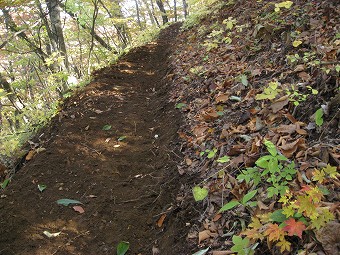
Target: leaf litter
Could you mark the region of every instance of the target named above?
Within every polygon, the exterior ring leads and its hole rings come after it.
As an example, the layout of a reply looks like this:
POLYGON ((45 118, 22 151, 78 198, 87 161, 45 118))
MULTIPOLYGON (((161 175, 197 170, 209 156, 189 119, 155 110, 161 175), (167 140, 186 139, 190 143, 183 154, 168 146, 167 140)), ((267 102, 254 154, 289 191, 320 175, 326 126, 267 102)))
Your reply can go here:
POLYGON ((184 160, 178 167, 179 174, 192 177, 191 189, 187 189, 187 200, 196 201, 195 210, 200 212, 200 216, 192 219, 192 225, 201 227, 189 231, 188 239, 194 249, 209 247, 198 252, 204 254, 212 247, 211 254, 229 254, 233 252, 240 254, 293 253, 298 251, 336 254, 340 242, 325 230, 333 222, 338 225, 340 214, 339 206, 340 124, 339 49, 340 41, 339 32, 340 10, 335 1, 243 1, 235 3, 229 1, 212 6, 210 15, 202 16, 199 25, 183 31, 178 40, 176 53, 172 58, 173 101, 186 119, 178 133, 182 141, 184 160), (315 242, 315 233, 319 242, 315 242), (267 141, 272 144, 269 149, 267 141))

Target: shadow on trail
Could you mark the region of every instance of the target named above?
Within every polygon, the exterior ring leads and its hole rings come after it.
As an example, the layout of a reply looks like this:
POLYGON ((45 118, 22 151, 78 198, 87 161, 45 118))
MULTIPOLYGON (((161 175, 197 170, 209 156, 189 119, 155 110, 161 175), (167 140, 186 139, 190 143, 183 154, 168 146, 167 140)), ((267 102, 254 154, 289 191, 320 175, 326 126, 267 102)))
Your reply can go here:
POLYGON ((175 37, 180 25, 173 25, 162 33, 158 41, 136 49, 127 55, 117 64, 99 71, 95 76, 95 80, 82 91, 70 99, 50 128, 41 138, 45 141, 42 146, 47 150, 38 154, 24 167, 19 171, 0 200, 0 254, 12 255, 37 254, 115 254, 116 246, 122 240, 130 242, 129 254, 152 254, 152 247, 160 248, 161 254, 186 254, 184 244, 184 223, 175 219, 176 214, 173 210, 177 191, 180 184, 176 166, 174 147, 180 118, 174 110, 174 105, 168 103, 168 87, 166 83, 167 59, 170 52, 170 43, 175 37), (71 206, 57 205, 56 200, 63 198, 75 199, 82 202, 86 213, 80 214, 74 211, 71 206), (44 235, 44 230, 51 233, 62 232, 57 237, 49 238, 44 235), (48 186, 41 194, 37 188, 38 183, 48 186), (160 224, 159 219, 162 215, 166 215, 164 223, 160 224))

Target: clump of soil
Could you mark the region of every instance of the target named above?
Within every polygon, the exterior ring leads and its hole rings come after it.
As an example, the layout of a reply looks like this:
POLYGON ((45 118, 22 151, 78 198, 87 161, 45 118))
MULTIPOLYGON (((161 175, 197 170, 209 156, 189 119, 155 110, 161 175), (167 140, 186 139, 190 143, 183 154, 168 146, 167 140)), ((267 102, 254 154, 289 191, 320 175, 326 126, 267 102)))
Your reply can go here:
POLYGON ((121 241, 130 242, 129 254, 151 254, 158 250, 163 254, 187 254, 185 245, 186 228, 176 203, 176 195, 180 185, 176 162, 180 157, 176 151, 177 133, 180 117, 173 104, 168 103, 168 88, 165 77, 168 70, 167 58, 170 52, 170 44, 175 38, 180 25, 176 24, 163 31, 157 41, 131 51, 116 64, 96 72, 94 81, 82 91, 70 99, 48 130, 40 136, 40 151, 16 174, 8 188, 1 194, 0 205, 0 255, 45 254, 115 254, 117 244, 121 241), (56 200, 65 198, 80 200, 85 213, 78 213, 70 206, 57 205, 56 200), (61 232, 59 236, 49 238, 44 235, 44 230, 52 233, 61 232), (38 191, 37 185, 47 185, 43 192, 38 191))

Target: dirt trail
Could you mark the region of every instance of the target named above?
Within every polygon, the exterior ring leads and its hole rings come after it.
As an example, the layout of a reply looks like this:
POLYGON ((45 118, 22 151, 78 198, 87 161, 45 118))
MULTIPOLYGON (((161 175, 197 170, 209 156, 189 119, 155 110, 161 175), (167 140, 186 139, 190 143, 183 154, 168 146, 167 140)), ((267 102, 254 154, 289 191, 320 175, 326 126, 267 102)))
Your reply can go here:
POLYGON ((116 246, 122 240, 130 242, 129 254, 152 254, 153 246, 159 248, 162 254, 186 254, 183 244, 185 233, 180 231, 183 226, 176 217, 174 202, 179 184, 176 166, 174 146, 179 119, 173 105, 167 103, 168 86, 166 84, 167 60, 171 45, 180 26, 175 25, 163 32, 158 41, 136 49, 121 59, 119 63, 98 72, 94 81, 83 91, 68 101, 65 108, 49 130, 40 139, 46 141, 41 145, 47 150, 39 153, 18 172, 0 200, 0 254, 32 255, 71 254, 115 254, 116 246), (58 205, 56 201, 63 198, 75 199, 82 202, 86 213, 80 214, 74 211, 71 206, 58 205), (47 238, 42 231, 62 232, 57 238, 47 238), (165 220, 160 228, 156 224, 162 213, 168 210, 165 220), (48 187, 42 193, 37 189, 37 184, 43 184, 48 187), (112 126, 108 131, 102 130, 105 125, 112 126))

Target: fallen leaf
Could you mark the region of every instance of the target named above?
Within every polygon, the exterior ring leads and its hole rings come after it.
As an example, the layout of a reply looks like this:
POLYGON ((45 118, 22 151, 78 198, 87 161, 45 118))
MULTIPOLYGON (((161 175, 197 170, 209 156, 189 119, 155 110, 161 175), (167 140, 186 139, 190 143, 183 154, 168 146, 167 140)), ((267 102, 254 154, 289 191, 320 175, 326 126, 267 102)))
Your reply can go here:
POLYGON ((229 98, 229 94, 221 94, 215 97, 216 104, 217 103, 223 103, 227 102, 229 98))
POLYGON ((102 128, 102 130, 107 131, 111 129, 112 127, 113 126, 106 124, 108 125, 104 125, 102 128))
POLYGON ((200 232, 199 233, 199 238, 198 242, 199 244, 203 241, 209 238, 210 238, 211 234, 211 231, 209 230, 205 230, 200 232))
POLYGON ((73 206, 74 211, 79 212, 81 214, 82 214, 86 211, 82 208, 84 207, 78 206, 73 206))
POLYGON ((61 233, 62 232, 51 233, 48 231, 43 231, 43 234, 48 237, 50 238, 59 236, 61 233))
POLYGON ((306 228, 305 224, 302 222, 301 221, 297 221, 293 218, 289 218, 289 219, 285 221, 286 226, 282 229, 285 231, 287 231, 289 236, 291 236, 295 235, 299 237, 300 238, 302 238, 302 233, 306 228))
POLYGON ((271 105, 272 106, 270 106, 274 114, 275 113, 276 113, 281 110, 285 106, 289 103, 289 98, 286 94, 286 96, 284 96, 280 98, 279 99, 274 101, 271 105))
POLYGON ((38 184, 38 189, 41 193, 42 192, 47 188, 47 186, 42 184, 38 184))
POLYGON ((305 80, 305 82, 310 80, 311 78, 311 77, 308 73, 304 72, 299 72, 298 75, 304 82, 305 80))
POLYGON ((128 250, 130 245, 129 242, 123 241, 121 241, 117 246, 117 255, 122 255, 126 254, 126 253, 128 250))
POLYGON ((226 251, 214 251, 213 250, 212 255, 223 255, 236 254, 232 251, 228 251, 224 250, 226 251))
POLYGON ((200 186, 195 186, 192 190, 194 198, 196 202, 199 201, 200 201, 206 198, 208 194, 208 189, 203 187, 203 188, 198 187, 200 186))
POLYGON ((206 251, 207 253, 210 248, 209 247, 203 250, 199 250, 201 251, 196 252, 193 254, 191 255, 202 255, 206 254, 206 251))
POLYGON ((83 204, 79 201, 70 199, 59 199, 58 201, 57 199, 57 204, 58 204, 62 205, 67 206, 71 204, 83 204))
POLYGON ((160 229, 162 227, 165 219, 167 215, 166 214, 162 214, 157 222, 157 225, 160 229))
POLYGON ((25 159, 26 161, 30 161, 34 156, 36 154, 36 150, 30 150, 26 156, 25 159))

